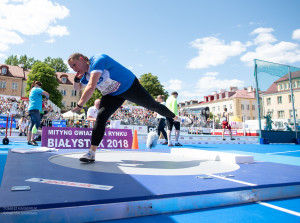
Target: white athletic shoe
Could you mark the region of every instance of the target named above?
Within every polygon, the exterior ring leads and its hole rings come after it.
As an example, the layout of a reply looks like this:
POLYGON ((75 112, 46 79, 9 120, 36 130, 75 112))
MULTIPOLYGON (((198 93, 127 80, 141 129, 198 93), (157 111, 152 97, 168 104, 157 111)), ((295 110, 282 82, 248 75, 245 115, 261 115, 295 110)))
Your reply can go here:
POLYGON ((155 147, 157 144, 158 139, 158 135, 154 132, 150 131, 152 132, 149 132, 147 137, 146 146, 147 149, 151 149, 155 147))
POLYGON ((189 117, 183 116, 178 116, 178 121, 182 124, 190 125, 194 123, 193 122, 189 117))
POLYGON ((89 151, 89 152, 83 155, 79 160, 82 162, 94 162, 95 160, 95 152, 89 151))

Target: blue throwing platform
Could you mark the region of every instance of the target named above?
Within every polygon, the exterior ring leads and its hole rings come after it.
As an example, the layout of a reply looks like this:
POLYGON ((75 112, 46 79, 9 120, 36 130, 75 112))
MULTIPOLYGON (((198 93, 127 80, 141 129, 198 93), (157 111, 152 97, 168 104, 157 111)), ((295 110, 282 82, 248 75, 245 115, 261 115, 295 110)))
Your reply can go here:
MULTIPOLYGON (((287 198, 300 196, 300 166, 268 162, 256 162, 252 164, 239 164, 240 168, 234 171, 220 174, 216 173, 203 175, 171 175, 167 176, 157 175, 143 175, 89 171, 66 167, 49 162, 49 158, 55 155, 77 152, 82 152, 82 150, 60 150, 59 152, 26 154, 13 153, 9 150, 7 158, 0 191, 0 216, 1 222, 89 222, 142 216, 222 206, 283 198, 287 198), (12 186, 31 186, 29 191, 11 191, 12 186)), ((174 164, 169 162, 164 168, 173 168, 174 164)), ((168 148, 160 152, 169 153, 168 148)), ((150 152, 158 152, 159 150, 147 151, 150 152)), ((92 164, 80 164, 84 165, 94 165, 92 164)))

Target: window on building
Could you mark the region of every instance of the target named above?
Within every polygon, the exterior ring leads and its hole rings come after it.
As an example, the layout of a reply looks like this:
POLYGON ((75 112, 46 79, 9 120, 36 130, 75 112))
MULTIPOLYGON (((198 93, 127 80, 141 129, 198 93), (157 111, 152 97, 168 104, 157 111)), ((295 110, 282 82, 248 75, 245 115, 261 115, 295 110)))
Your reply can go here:
POLYGON ((220 111, 220 106, 218 106, 218 111, 220 111))
POLYGON ((246 107, 247 110, 250 110, 250 105, 247 104, 246 107))
POLYGON ((76 96, 77 95, 77 91, 76 90, 72 90, 72 96, 76 96))
POLYGON ((6 88, 6 81, 0 81, 0 88, 6 88))
POLYGON ((252 105, 252 110, 255 110, 255 105, 252 105))
POLYGON ((66 103, 67 102, 63 101, 62 102, 63 107, 66 107, 66 103))
POLYGON ((285 83, 285 89, 286 91, 289 87, 288 88, 288 83, 285 83))
POLYGON ((278 118, 284 118, 284 111, 282 110, 280 111, 278 111, 278 118))
MULTIPOLYGON (((292 101, 291 95, 288 95, 288 98, 290 104, 292 101)), ((294 100, 294 97, 293 98, 294 100)))
POLYGON ((278 104, 282 104, 282 96, 278 96, 277 98, 277 102, 278 104))
POLYGON ((247 120, 250 120, 250 116, 247 116, 247 120))
POLYGON ((230 104, 230 110, 232 110, 232 104, 230 104))
POLYGON ((267 105, 271 105, 271 98, 267 98, 266 101, 267 101, 267 105))
POLYGON ((13 82, 12 85, 12 89, 16 90, 17 88, 18 90, 18 83, 13 82))
POLYGON ((294 81, 293 84, 293 88, 296 88, 296 81, 294 81))
POLYGON ((212 107, 212 112, 216 111, 215 110, 215 107, 212 107))
MULTIPOLYGON (((289 110, 290 115, 290 119, 291 118, 295 117, 293 115, 293 110, 289 110)), ((296 118, 298 117, 297 114, 297 110, 295 110, 295 114, 296 118)))
POLYGON ((66 96, 66 90, 62 89, 61 90, 61 94, 65 96, 66 96))
POLYGON ((298 79, 297 84, 297 88, 300 88, 300 81, 298 79))
POLYGON ((244 110, 244 104, 241 104, 241 110, 244 110))
POLYGON ((257 117, 253 116, 253 120, 257 119, 255 118, 257 117))
POLYGON ((76 102, 71 102, 71 107, 76 107, 77 103, 76 105, 76 102))
POLYGON ((62 83, 66 84, 65 83, 67 82, 67 78, 66 77, 62 77, 62 83))
POLYGON ((7 68, 6 67, 2 67, 1 72, 4 76, 5 75, 7 74, 7 68))
POLYGON ((283 90, 283 84, 280 84, 280 90, 283 90))

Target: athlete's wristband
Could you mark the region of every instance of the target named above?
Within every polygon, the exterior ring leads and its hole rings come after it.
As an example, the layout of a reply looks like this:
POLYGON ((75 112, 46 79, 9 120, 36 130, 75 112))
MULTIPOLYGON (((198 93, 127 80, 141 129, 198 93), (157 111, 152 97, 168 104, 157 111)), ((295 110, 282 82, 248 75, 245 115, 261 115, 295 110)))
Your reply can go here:
POLYGON ((77 107, 82 108, 84 107, 82 106, 81 106, 78 104, 77 103, 77 107))
POLYGON ((75 75, 74 80, 75 81, 73 82, 80 83, 80 78, 77 78, 75 75))

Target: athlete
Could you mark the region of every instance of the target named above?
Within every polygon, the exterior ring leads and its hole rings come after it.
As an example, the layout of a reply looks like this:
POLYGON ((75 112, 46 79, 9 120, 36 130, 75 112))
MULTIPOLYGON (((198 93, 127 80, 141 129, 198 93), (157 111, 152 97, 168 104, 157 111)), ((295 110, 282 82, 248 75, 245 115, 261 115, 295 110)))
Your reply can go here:
MULTIPOLYGON (((159 137, 161 133, 162 133, 165 140, 166 141, 161 144, 166 145, 168 144, 168 142, 167 134, 165 130, 166 123, 165 125, 166 119, 165 117, 160 115, 161 114, 157 114, 156 119, 157 117, 158 122, 157 127, 157 133, 159 137)), ((164 95, 158 95, 156 101, 164 105, 165 105, 164 99, 164 95)))
MULTIPOLYGON (((175 129, 175 138, 176 142, 175 142, 175 146, 182 146, 182 144, 177 140, 179 140, 180 130, 180 122, 171 118, 166 117, 167 127, 167 131, 168 145, 169 147, 174 146, 172 143, 171 138, 171 132, 174 125, 175 129)), ((177 102, 178 93, 176 92, 172 92, 170 97, 168 98, 166 102, 166 106, 175 114, 177 115, 178 114, 177 107, 178 107, 177 102)), ((192 124, 192 121, 191 122, 192 124)))
POLYGON ((155 101, 151 95, 143 88, 139 81, 133 73, 107 55, 94 55, 89 59, 85 56, 79 53, 73 53, 68 60, 69 65, 76 73, 74 79, 74 87, 76 91, 85 88, 83 93, 76 107, 71 111, 79 113, 82 109, 84 105, 90 98, 96 88, 102 92, 102 96, 96 120, 92 132, 90 150, 80 158, 80 161, 85 162, 91 162, 95 161, 95 154, 96 150, 104 136, 106 122, 113 113, 123 104, 125 100, 129 100, 148 109, 156 112, 163 116, 179 121, 190 125, 191 121, 188 117, 181 117, 176 115, 163 105, 155 101))
POLYGON ((28 145, 38 146, 34 138, 34 135, 32 131, 34 125, 35 125, 37 130, 40 126, 41 118, 40 111, 42 111, 42 95, 44 95, 48 100, 49 98, 49 93, 45 91, 40 87, 42 87, 42 83, 38 81, 34 81, 32 84, 29 96, 29 105, 28 110, 30 118, 30 125, 28 131, 28 137, 27 135, 28 141, 28 145))
POLYGON ((229 123, 229 115, 227 111, 227 108, 224 108, 224 111, 222 115, 222 129, 223 127, 222 135, 222 139, 225 140, 224 135, 225 129, 228 129, 229 131, 231 140, 234 140, 234 138, 232 138, 232 134, 231 127, 229 123))

